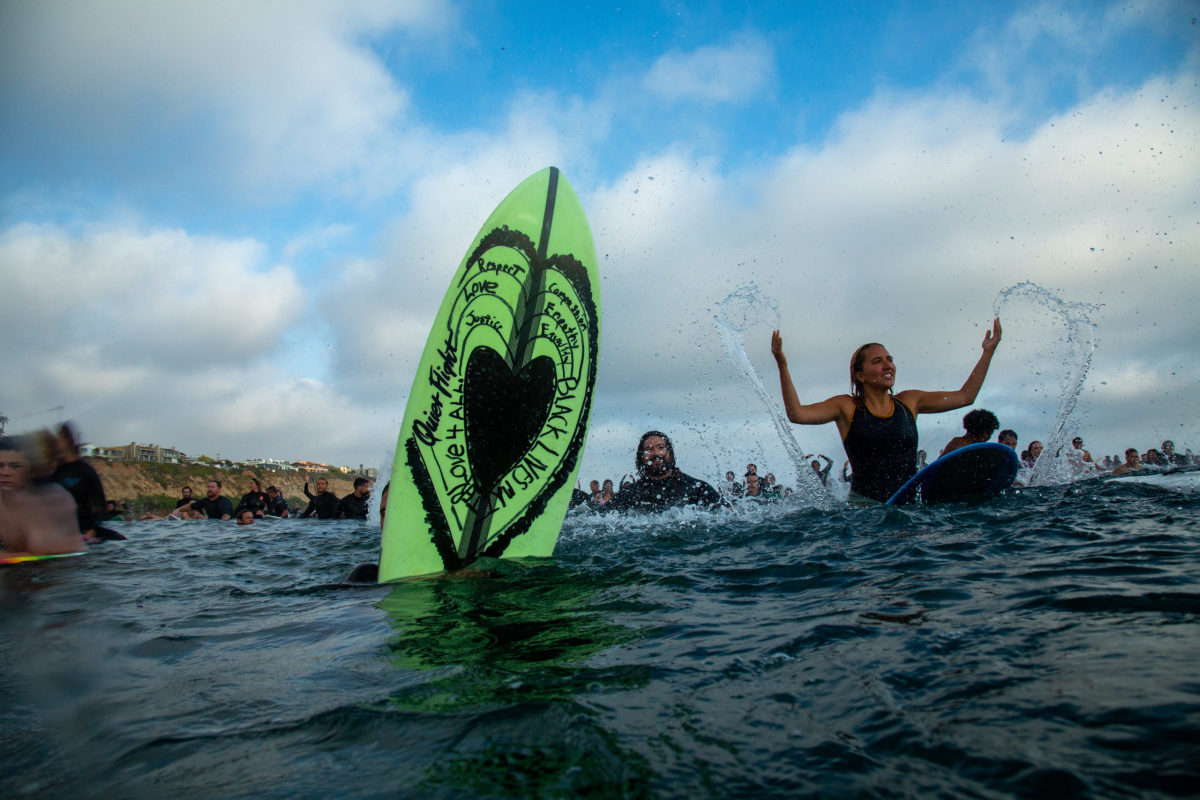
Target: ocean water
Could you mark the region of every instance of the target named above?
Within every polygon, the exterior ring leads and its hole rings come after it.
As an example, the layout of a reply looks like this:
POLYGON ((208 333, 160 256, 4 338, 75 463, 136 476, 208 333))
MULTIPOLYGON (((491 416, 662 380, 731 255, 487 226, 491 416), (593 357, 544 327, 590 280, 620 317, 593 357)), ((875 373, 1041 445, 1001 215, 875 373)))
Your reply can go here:
POLYGON ((759 507, 717 514, 678 511, 646 518, 586 517, 569 519, 553 559, 522 563, 492 560, 470 575, 385 586, 347 584, 344 576, 377 553, 378 529, 351 522, 266 521, 247 529, 216 522, 117 523, 130 540, 102 545, 83 558, 0 570, 0 797, 210 798, 433 797, 1195 797, 1200 790, 1200 484, 1193 473, 1152 480, 1101 480, 1024 490, 982 505, 903 509, 759 507))

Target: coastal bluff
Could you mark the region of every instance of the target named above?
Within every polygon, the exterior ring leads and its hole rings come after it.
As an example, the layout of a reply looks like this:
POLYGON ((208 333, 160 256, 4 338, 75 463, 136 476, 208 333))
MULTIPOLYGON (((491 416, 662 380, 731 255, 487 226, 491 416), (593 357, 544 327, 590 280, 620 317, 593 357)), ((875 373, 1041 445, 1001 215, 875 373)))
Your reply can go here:
MULTIPOLYGON (((250 478, 258 478, 264 491, 269 485, 277 486, 291 505, 306 506, 308 501, 303 492, 306 473, 298 471, 265 469, 239 466, 228 470, 205 465, 181 465, 86 458, 87 462, 94 467, 101 479, 107 499, 127 503, 132 511, 163 511, 173 509, 183 485, 191 486, 196 499, 204 497, 206 483, 213 478, 222 482, 222 495, 236 504, 243 494, 250 490, 250 478)), ((309 472, 307 478, 314 493, 316 478, 326 478, 329 483, 329 490, 340 498, 352 492, 355 473, 345 474, 338 472, 309 472)))

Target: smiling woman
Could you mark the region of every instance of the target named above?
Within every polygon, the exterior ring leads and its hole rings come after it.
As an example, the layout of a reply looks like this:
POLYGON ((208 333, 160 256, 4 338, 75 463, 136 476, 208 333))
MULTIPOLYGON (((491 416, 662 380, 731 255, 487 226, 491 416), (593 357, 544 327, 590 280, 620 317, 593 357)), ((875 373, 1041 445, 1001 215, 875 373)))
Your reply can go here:
POLYGON ((805 405, 800 403, 790 375, 779 330, 772 333, 771 350, 778 366, 785 409, 790 422, 811 425, 836 422, 852 471, 850 500, 884 502, 916 473, 917 428, 916 419, 919 413, 939 413, 971 405, 979 393, 995 350, 1001 338, 1001 323, 997 317, 982 343, 983 353, 959 391, 936 391, 906 390, 894 395, 896 364, 884 345, 876 343, 863 344, 853 354, 850 364, 851 394, 837 395, 821 402, 805 405))

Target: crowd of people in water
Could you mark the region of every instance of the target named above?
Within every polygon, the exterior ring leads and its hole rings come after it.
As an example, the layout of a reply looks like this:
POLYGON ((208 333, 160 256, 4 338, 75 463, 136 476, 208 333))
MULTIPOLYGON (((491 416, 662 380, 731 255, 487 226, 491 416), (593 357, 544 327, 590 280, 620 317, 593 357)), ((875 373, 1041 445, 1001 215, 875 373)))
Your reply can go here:
MULTIPOLYGON (((790 371, 779 330, 772 333, 770 347, 778 368, 783 406, 789 422, 806 425, 836 424, 846 455, 839 477, 848 486, 847 501, 853 504, 884 503, 927 463, 926 451, 918 449, 916 418, 921 414, 942 413, 974 404, 1002 335, 998 318, 983 338, 981 356, 960 388, 951 390, 895 390, 897 365, 882 343, 863 344, 850 358, 850 392, 807 404, 801 402, 790 371)), ((73 429, 65 423, 56 435, 0 438, 0 538, 8 553, 47 554, 73 552, 103 538, 125 538, 99 524, 120 512, 105 497, 97 474, 80 457, 73 429)), ((590 481, 590 493, 576 487, 569 505, 599 511, 656 511, 675 506, 724 507, 736 502, 785 500, 795 492, 750 462, 740 481, 731 469, 715 487, 680 470, 671 439, 661 431, 647 431, 636 444, 633 473, 624 475, 615 491, 612 480, 590 481)), ((191 487, 184 487, 171 519, 235 519, 244 526, 266 517, 296 517, 276 486, 263 487, 253 477, 237 505, 222 496, 222 483, 215 478, 206 484, 204 497, 194 497, 191 487)), ((1115 476, 1145 469, 1195 466, 1198 460, 1187 450, 1180 454, 1169 439, 1143 452, 1131 446, 1122 456, 1105 456, 1097 461, 1078 436, 1052 458, 1073 465, 1072 479, 1107 472, 1115 476)), ((317 478, 315 495, 306 481, 304 491, 310 502, 298 517, 325 519, 366 519, 371 487, 365 477, 354 480, 354 491, 342 498, 329 491, 326 478, 317 478)), ((949 441, 939 455, 989 440, 1000 426, 996 415, 984 409, 974 409, 963 417, 964 432, 949 441)), ((1032 474, 1046 454, 1041 441, 1034 441, 1018 453, 1026 472, 1032 474)), ((829 456, 806 456, 818 482, 829 488, 834 461, 829 456)), ((1013 429, 1000 430, 996 441, 1017 451, 1020 437, 1013 429)), ((386 511, 386 485, 381 496, 380 517, 386 511)))
MULTIPOLYGON (((840 477, 848 486, 847 500, 854 504, 884 503, 923 467, 928 460, 926 452, 918 449, 916 420, 920 414, 942 413, 973 405, 981 389, 1003 331, 998 317, 983 337, 979 359, 959 389, 928 391, 911 389, 896 391, 897 364, 882 343, 866 343, 855 350, 850 359, 850 392, 808 404, 802 403, 789 369, 780 331, 772 332, 770 348, 778 368, 783 407, 789 422, 807 425, 836 424, 846 453, 840 477)), ((748 464, 742 482, 729 470, 717 489, 685 474, 676 467, 674 450, 667 435, 654 430, 643 435, 634 457, 638 479, 625 475, 616 493, 611 480, 592 481, 590 494, 577 487, 571 504, 601 511, 637 508, 652 510, 677 505, 727 505, 734 499, 782 500, 792 494, 791 487, 780 486, 771 472, 760 477, 756 464, 748 464)), ((1162 442, 1162 451, 1152 449, 1143 455, 1134 448, 1127 449, 1124 462, 1110 456, 1097 463, 1077 436, 1065 453, 1054 453, 1080 465, 1078 472, 1107 470, 1117 475, 1141 469, 1147 464, 1158 466, 1186 466, 1196 463, 1189 451, 1177 454, 1171 441, 1162 442)), ((942 457, 960 448, 989 441, 1000 425, 994 413, 984 409, 968 411, 963 420, 964 433, 951 439, 939 453, 942 457)), ((824 454, 806 456, 819 482, 828 488, 834 461, 824 454)), ((1042 442, 1034 441, 1018 456, 1025 469, 1033 470, 1043 452, 1042 442)), ((1020 438, 1013 429, 999 432, 997 442, 1017 450, 1020 438)))
POLYGON ((370 495, 370 481, 361 477, 355 478, 352 492, 340 498, 330 490, 327 478, 317 478, 315 482, 316 494, 312 492, 306 479, 303 490, 310 502, 302 512, 299 506, 291 507, 278 487, 270 484, 264 492, 259 479, 251 477, 247 489, 236 506, 221 494, 222 482, 214 478, 206 483, 205 498, 195 498, 191 486, 183 486, 174 511, 164 517, 145 515, 140 519, 236 519, 239 525, 252 524, 255 520, 270 517, 283 518, 352 519, 367 520, 370 495))
MULTIPOLYGON (((47 430, 20 436, 0 436, 0 544, 6 557, 72 553, 84 551, 88 544, 127 537, 101 524, 114 520, 132 520, 136 516, 106 497, 102 481, 94 468, 81 457, 75 430, 70 423, 63 423, 54 434, 47 430)), ((238 525, 248 525, 267 517, 294 517, 325 519, 367 519, 371 483, 361 476, 353 481, 354 491, 340 498, 329 490, 328 480, 322 477, 315 480, 316 494, 310 491, 307 479, 303 491, 310 501, 305 509, 290 508, 278 487, 271 485, 264 491, 258 478, 250 478, 247 490, 236 505, 222 495, 222 482, 216 478, 207 481, 203 498, 194 496, 191 486, 183 486, 174 510, 166 516, 143 514, 137 520, 171 519, 186 520, 203 519, 236 520, 238 525)))

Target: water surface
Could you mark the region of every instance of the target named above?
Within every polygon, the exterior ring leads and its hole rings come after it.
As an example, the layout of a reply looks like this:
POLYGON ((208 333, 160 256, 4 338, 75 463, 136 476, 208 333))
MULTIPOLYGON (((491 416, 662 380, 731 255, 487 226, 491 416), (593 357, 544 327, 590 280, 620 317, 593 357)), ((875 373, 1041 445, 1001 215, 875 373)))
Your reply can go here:
POLYGON ((755 507, 718 515, 677 511, 651 518, 586 517, 568 520, 554 559, 521 563, 494 560, 470 576, 383 586, 344 583, 352 566, 377 556, 378 530, 353 522, 267 521, 246 529, 219 522, 123 523, 129 541, 102 545, 84 558, 0 570, 0 756, 0 797, 509 797, 951 796, 1194 797, 1200 778, 1200 490, 1193 474, 1035 488, 979 506, 893 509, 755 507))

